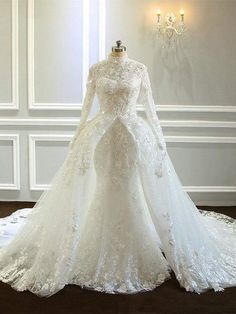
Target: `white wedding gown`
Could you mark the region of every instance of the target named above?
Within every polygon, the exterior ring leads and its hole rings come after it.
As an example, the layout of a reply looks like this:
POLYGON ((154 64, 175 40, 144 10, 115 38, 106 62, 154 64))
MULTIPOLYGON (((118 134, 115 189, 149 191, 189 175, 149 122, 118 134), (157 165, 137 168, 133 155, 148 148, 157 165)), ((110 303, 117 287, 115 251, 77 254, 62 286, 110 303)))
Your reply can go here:
POLYGON ((150 83, 146 66, 125 56, 115 57, 110 54, 107 59, 93 65, 90 69, 80 124, 70 145, 70 150, 64 162, 53 178, 50 189, 45 191, 32 209, 25 208, 17 211, 10 216, 0 219, 0 280, 9 284, 18 291, 28 290, 40 296, 51 296, 68 284, 75 284, 82 287, 110 293, 132 293, 154 289, 169 278, 172 269, 181 286, 187 290, 199 293, 211 288, 218 291, 226 287, 236 286, 236 224, 234 219, 214 212, 199 211, 183 189, 169 157, 153 101, 150 83), (96 93, 99 100, 100 110, 94 118, 87 120, 96 93), (137 116, 136 103, 142 103, 146 112, 147 120, 137 116))

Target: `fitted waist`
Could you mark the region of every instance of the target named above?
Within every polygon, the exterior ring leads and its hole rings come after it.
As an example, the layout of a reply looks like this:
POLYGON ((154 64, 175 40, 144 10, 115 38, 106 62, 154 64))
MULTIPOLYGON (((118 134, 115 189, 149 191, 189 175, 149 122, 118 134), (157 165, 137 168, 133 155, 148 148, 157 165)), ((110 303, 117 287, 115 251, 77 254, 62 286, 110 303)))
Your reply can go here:
POLYGON ((136 103, 131 104, 130 102, 129 104, 123 103, 107 103, 105 104, 100 104, 100 108, 99 112, 101 113, 118 116, 132 116, 136 115, 137 117, 136 107, 136 103))
POLYGON ((104 110, 100 109, 98 113, 100 115, 105 115, 113 117, 118 117, 130 119, 133 118, 137 118, 138 116, 136 110, 132 111, 120 111, 108 110, 104 110))

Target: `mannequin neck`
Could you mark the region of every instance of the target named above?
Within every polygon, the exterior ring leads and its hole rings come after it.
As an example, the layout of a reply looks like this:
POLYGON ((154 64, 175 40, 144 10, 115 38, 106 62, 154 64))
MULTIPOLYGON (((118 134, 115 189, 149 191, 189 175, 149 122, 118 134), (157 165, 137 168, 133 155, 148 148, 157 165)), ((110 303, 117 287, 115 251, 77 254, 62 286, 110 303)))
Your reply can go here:
POLYGON ((112 52, 108 55, 108 59, 110 62, 119 63, 120 63, 120 64, 125 62, 128 58, 127 52, 112 52))
POLYGON ((113 51, 112 50, 111 55, 115 57, 120 57, 127 56, 127 52, 125 51, 119 51, 121 52, 117 51, 119 52, 113 51))

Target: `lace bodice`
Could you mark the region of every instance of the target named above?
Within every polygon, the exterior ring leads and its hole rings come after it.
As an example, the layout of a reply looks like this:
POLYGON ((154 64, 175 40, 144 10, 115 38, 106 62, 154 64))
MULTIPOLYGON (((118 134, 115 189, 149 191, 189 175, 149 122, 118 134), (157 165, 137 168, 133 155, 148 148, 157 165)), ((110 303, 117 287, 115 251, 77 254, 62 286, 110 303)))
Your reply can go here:
POLYGON ((99 114, 107 114, 133 119, 137 118, 136 105, 138 103, 143 105, 150 125, 156 137, 160 148, 164 151, 166 147, 159 121, 159 120, 156 114, 155 105, 153 100, 151 86, 147 68, 144 64, 131 59, 126 55, 117 58, 110 53, 107 59, 99 62, 90 67, 87 83, 87 89, 83 105, 80 122, 75 134, 75 139, 86 123, 91 109, 95 93, 97 94, 100 108, 99 114))
POLYGON ((96 90, 98 97, 100 105, 100 111, 110 113, 117 115, 136 115, 136 103, 139 95, 142 71, 143 69, 142 65, 132 60, 128 60, 127 57, 121 59, 123 60, 117 61, 114 56, 110 56, 107 60, 95 66, 94 70, 95 74, 94 74, 96 82, 96 90))

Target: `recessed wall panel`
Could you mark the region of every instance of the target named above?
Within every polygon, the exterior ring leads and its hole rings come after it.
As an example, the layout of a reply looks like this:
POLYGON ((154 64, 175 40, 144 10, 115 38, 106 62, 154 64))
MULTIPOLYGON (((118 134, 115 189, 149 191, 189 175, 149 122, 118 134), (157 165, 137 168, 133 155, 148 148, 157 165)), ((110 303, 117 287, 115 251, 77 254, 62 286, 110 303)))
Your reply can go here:
POLYGON ((13 178, 13 171, 14 173, 13 164, 13 142, 10 140, 0 140, 0 184, 12 184, 14 179, 13 178))
POLYGON ((65 0, 34 0, 34 65, 35 87, 35 103, 81 103, 82 99, 82 68, 83 64, 82 45, 82 30, 83 21, 82 0, 75 0, 71 1, 65 0))
POLYGON ((236 144, 212 143, 168 143, 168 150, 176 171, 182 182, 185 186, 236 186, 236 144))
POLYGON ((45 141, 37 140, 35 149, 36 163, 36 184, 49 184, 53 176, 62 164, 67 154, 68 150, 68 142, 64 141, 55 141, 57 142, 49 141, 45 141))

